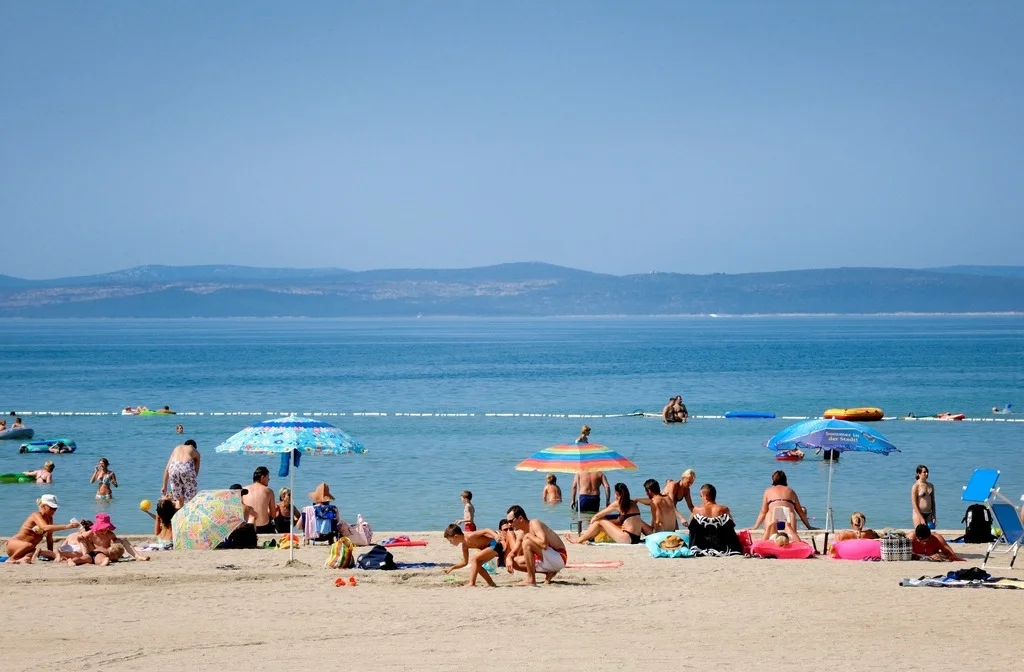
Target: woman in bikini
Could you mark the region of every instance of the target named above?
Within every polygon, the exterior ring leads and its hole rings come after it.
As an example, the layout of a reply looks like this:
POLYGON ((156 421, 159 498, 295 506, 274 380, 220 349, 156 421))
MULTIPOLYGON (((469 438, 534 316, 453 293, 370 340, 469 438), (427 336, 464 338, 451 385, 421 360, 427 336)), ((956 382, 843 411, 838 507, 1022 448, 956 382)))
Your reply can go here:
POLYGON ((51 461, 47 460, 41 469, 32 471, 23 472, 24 475, 30 476, 35 478, 37 484, 52 484, 52 473, 55 468, 55 464, 51 461))
POLYGON ((18 564, 28 564, 32 562, 36 554, 36 547, 45 538, 47 545, 47 550, 37 552, 40 556, 55 560, 56 555, 53 551, 53 532, 69 530, 77 528, 78 524, 74 522, 66 525, 58 525, 53 523, 53 516, 59 507, 57 496, 50 494, 44 494, 37 500, 38 511, 33 513, 25 520, 17 533, 7 541, 6 550, 9 557, 7 562, 18 564))
POLYGON ((929 470, 925 465, 917 465, 916 470, 916 479, 911 489, 912 519, 914 526, 925 524, 931 529, 936 529, 937 523, 935 507, 935 489, 933 484, 928 482, 929 470))
POLYGON ((761 510, 751 530, 756 530, 764 523, 764 533, 762 538, 766 540, 772 537, 779 531, 784 531, 792 541, 801 541, 794 524, 797 515, 809 531, 813 529, 806 516, 806 512, 794 490, 788 486, 788 481, 785 472, 777 469, 772 476, 772 485, 764 491, 761 510), (780 529, 776 524, 774 509, 783 508, 787 509, 785 521, 780 529))
POLYGON ((614 487, 615 495, 615 502, 594 515, 588 529, 578 538, 567 537, 570 542, 583 544, 596 538, 602 530, 617 543, 628 544, 638 544, 641 540, 642 522, 638 505, 631 497, 627 486, 623 483, 616 483, 614 487), (612 521, 604 516, 617 512, 618 517, 612 521))
POLYGON ((99 483, 98 489, 95 498, 98 500, 112 500, 112 487, 119 487, 115 473, 109 470, 109 461, 105 458, 100 458, 98 463, 90 480, 90 483, 99 483))

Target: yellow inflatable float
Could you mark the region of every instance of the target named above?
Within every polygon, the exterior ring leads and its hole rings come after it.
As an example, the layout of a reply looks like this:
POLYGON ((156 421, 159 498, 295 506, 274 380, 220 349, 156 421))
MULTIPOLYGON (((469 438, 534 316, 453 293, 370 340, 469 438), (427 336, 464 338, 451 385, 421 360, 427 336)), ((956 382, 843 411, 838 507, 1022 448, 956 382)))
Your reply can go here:
POLYGON ((879 421, 883 419, 884 415, 882 409, 873 407, 865 407, 861 408, 850 408, 846 409, 834 408, 826 410, 823 415, 823 418, 844 420, 858 422, 879 421))

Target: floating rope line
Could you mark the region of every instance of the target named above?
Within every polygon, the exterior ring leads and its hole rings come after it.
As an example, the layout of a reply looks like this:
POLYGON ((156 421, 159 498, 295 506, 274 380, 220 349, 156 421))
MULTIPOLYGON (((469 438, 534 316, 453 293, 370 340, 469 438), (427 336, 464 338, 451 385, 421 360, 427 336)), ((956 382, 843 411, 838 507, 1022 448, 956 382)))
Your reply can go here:
MULTIPOLYGON (((467 418, 474 417, 499 418, 603 419, 637 417, 661 419, 661 413, 644 412, 639 410, 628 413, 605 414, 593 413, 541 413, 519 412, 437 412, 363 411, 347 412, 333 411, 179 411, 173 414, 161 414, 138 416, 118 412, 98 411, 39 411, 18 411, 17 415, 42 417, 53 416, 113 416, 136 417, 188 417, 205 416, 218 417, 241 416, 251 417, 258 416, 277 416, 298 415, 310 417, 390 417, 413 418, 467 418)), ((906 418, 892 416, 883 418, 884 421, 902 420, 918 422, 945 422, 951 424, 968 422, 1024 423, 1024 418, 990 417, 970 417, 954 421, 933 417, 906 418)), ((689 420, 725 420, 725 415, 690 415, 689 420)), ((778 419, 794 421, 814 419, 820 416, 784 415, 778 419)), ((762 421, 771 418, 727 418, 737 422, 751 422, 762 421)))

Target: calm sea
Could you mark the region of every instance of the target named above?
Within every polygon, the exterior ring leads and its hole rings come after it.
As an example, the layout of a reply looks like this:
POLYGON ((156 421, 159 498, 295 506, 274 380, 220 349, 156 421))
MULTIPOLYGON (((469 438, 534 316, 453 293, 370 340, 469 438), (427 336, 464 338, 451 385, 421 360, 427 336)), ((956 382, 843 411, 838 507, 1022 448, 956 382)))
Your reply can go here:
MULTIPOLYGON (((1024 316, 640 318, 333 320, 16 320, 0 323, 0 410, 99 414, 24 416, 39 438, 71 437, 79 444, 77 454, 57 456, 53 486, 0 484, 0 535, 14 532, 44 490, 56 493, 64 504, 60 517, 86 517, 107 509, 120 529, 131 532, 151 531, 151 520, 137 509, 141 498, 157 499, 162 471, 180 422, 203 453, 201 487, 212 488, 250 482, 254 467, 267 463, 279 488, 276 459, 214 453, 216 444, 268 413, 334 413, 325 418, 359 438, 370 449, 367 455, 304 460, 295 477, 299 504, 319 481, 328 481, 347 520, 361 513, 379 530, 440 529, 461 515, 460 490, 472 489, 480 523, 492 527, 512 502, 564 528, 565 506, 546 511, 540 501, 544 475, 514 471, 515 464, 544 446, 574 440, 583 421, 593 427, 592 440, 609 445, 638 463, 640 471, 608 474, 612 483, 623 479, 637 495, 645 478, 666 479, 694 467, 699 483, 711 482, 743 526, 752 523, 776 462, 763 443, 792 420, 694 419, 685 426, 664 426, 658 419, 641 417, 583 417, 659 411, 669 396, 681 394, 693 415, 718 415, 736 409, 771 411, 781 416, 816 416, 829 407, 880 406, 891 416, 951 411, 991 420, 991 408, 1017 400, 1024 408, 1024 316), (112 503, 98 504, 88 480, 98 457, 107 457, 121 484, 112 503), (175 417, 124 417, 117 414, 125 405, 169 406, 185 413, 175 417)), ((855 509, 866 513, 870 526, 909 526, 909 491, 918 462, 928 465, 937 490, 939 526, 957 528, 964 510, 959 491, 975 467, 1001 468, 1003 490, 1015 500, 1024 492, 1024 422, 885 422, 874 425, 903 451, 894 455, 846 454, 833 478, 833 508, 841 525, 855 509)), ((824 523, 827 470, 822 462, 810 459, 783 468, 819 526, 824 523)), ((38 468, 47 456, 17 454, 19 441, 0 442, 0 474, 38 468)), ((558 477, 567 498, 570 475, 558 477)))

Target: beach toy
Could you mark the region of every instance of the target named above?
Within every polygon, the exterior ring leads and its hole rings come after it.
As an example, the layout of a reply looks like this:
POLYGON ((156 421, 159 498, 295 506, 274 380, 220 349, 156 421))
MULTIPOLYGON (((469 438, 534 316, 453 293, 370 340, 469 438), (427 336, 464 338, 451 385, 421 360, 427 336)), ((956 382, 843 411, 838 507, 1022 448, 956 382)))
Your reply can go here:
POLYGON ((337 587, 344 587, 346 584, 344 577, 340 577, 335 580, 334 585, 337 587))
POLYGON ((880 540, 876 539, 849 539, 843 541, 837 542, 831 546, 831 554, 833 558, 843 560, 881 560, 880 540))
POLYGON ((147 499, 142 499, 139 505, 140 510, 146 512, 150 511, 152 505, 151 501, 147 499))
POLYGON ((484 570, 489 574, 495 574, 498 570, 497 557, 492 558, 483 565, 484 570))
POLYGON ((8 473, 6 474, 0 474, 0 483, 35 483, 36 481, 35 477, 20 473, 8 473))
POLYGON ((879 421, 883 419, 884 413, 881 408, 873 407, 863 407, 861 408, 832 408, 828 409, 824 412, 822 417, 826 419, 834 419, 858 422, 879 421))

